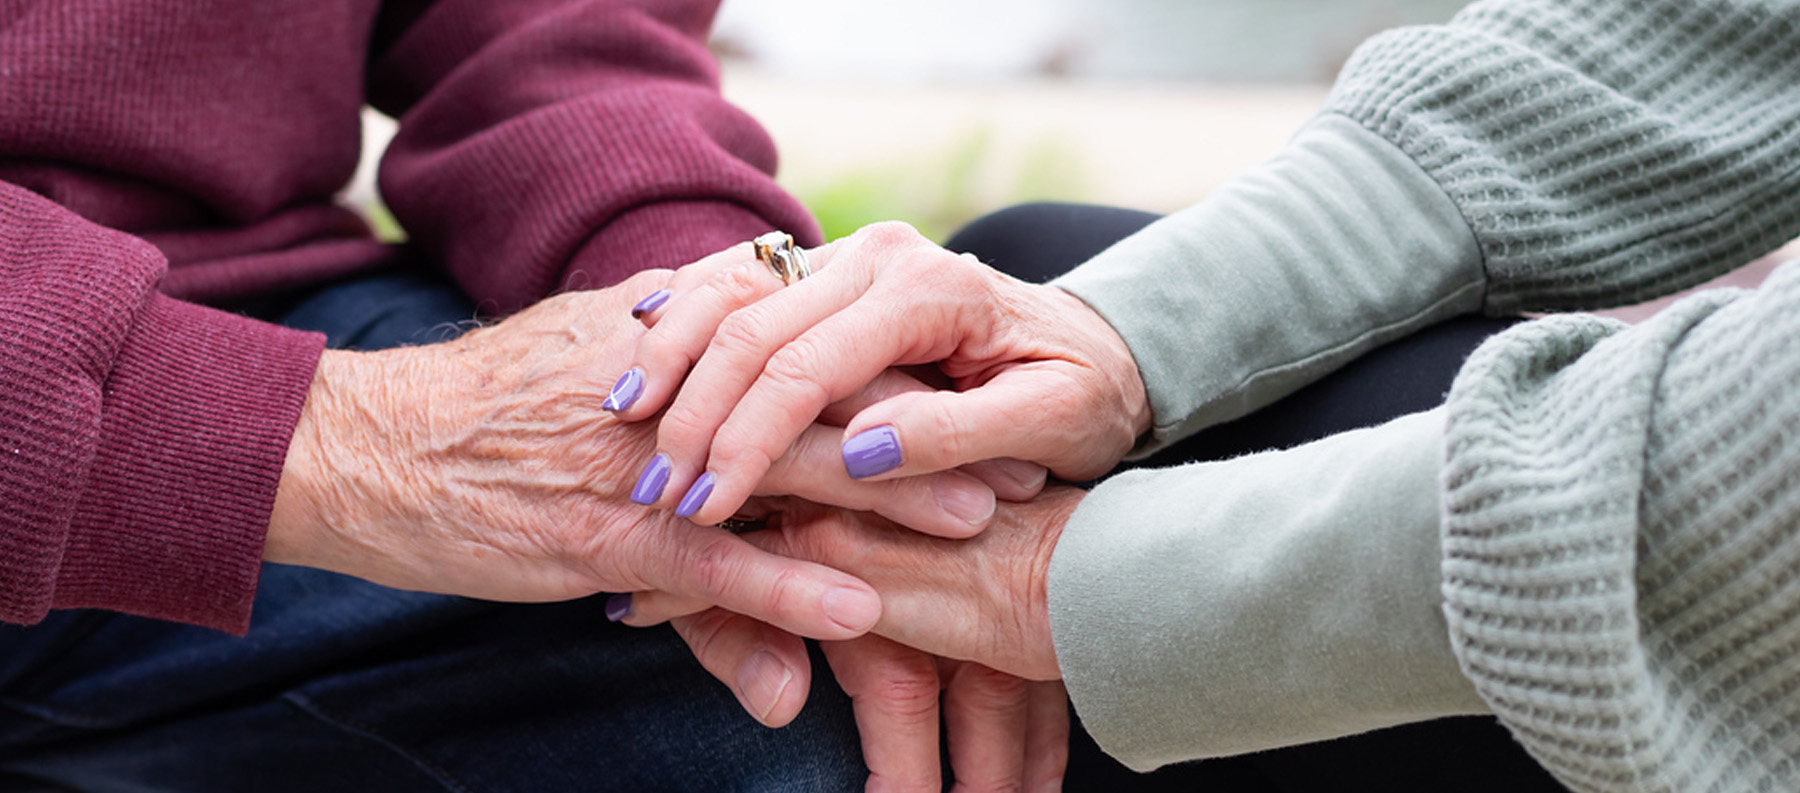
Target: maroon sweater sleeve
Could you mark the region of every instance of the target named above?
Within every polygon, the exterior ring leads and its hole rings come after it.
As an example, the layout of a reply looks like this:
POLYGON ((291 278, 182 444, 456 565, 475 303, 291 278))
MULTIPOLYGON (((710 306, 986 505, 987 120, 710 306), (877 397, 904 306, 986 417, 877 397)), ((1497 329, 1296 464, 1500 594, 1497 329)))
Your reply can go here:
POLYGON ((390 207, 423 252, 444 264, 485 311, 513 312, 557 289, 605 287, 643 268, 679 266, 773 228, 788 230, 810 245, 819 239, 812 217, 771 179, 777 161, 771 140, 753 120, 721 99, 717 66, 704 44, 718 0, 417 0, 389 4, 378 30, 369 96, 376 107, 401 118, 401 129, 384 158, 379 184, 390 207))
POLYGON ((98 226, 22 188, 0 182, 0 502, 0 619, 20 624, 41 620, 51 608, 100 608, 241 632, 247 629, 266 527, 286 450, 324 341, 319 335, 291 331, 169 298, 154 290, 167 265, 158 250, 137 238, 98 226))

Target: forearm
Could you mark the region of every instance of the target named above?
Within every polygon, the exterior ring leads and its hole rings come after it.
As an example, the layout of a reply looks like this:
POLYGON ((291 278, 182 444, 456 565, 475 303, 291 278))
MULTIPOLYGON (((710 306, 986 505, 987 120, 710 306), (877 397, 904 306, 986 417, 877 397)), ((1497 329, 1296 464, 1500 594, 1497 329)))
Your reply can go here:
POLYGON ((1207 426, 1247 414, 1336 369, 1371 348, 1480 306, 1485 283, 1475 239, 1445 192, 1395 146, 1342 117, 1327 115, 1310 124, 1282 155, 1231 182, 1197 206, 1163 219, 1054 282, 1096 309, 1123 337, 1141 373, 1155 418, 1154 434, 1138 452, 1147 453, 1207 426))
POLYGON ((1246 414, 1318 378, 1367 349, 1457 313, 1600 307, 1645 299, 1704 281, 1800 235, 1800 218, 1786 198, 1800 191, 1800 55, 1774 42, 1798 23, 1794 6, 1694 1, 1646 3, 1494 1, 1475 4, 1449 25, 1397 30, 1372 39, 1349 64, 1322 112, 1280 156, 1228 184, 1201 204, 1155 224, 1057 281, 1114 323, 1136 357, 1156 414, 1156 434, 1146 452, 1200 428, 1246 414))
POLYGON ((1331 738, 1406 722, 1484 711, 1485 707, 1457 668, 1441 609, 1437 496, 1443 413, 1435 410, 1290 450, 1180 468, 1126 473, 1095 488, 1066 525, 1052 561, 1048 589, 1058 661, 1082 721, 1104 749, 1135 769, 1331 738))

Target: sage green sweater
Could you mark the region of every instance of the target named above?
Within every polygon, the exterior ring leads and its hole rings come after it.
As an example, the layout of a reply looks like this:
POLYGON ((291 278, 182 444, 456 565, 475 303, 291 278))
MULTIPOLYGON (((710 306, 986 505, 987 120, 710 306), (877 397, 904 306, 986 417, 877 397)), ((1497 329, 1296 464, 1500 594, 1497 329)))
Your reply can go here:
MULTIPOLYGON (((1576 790, 1794 790, 1800 778, 1800 264, 1779 269, 1760 290, 1693 297, 1636 328, 1583 315, 1559 315, 1517 327, 1485 343, 1464 366, 1443 408, 1301 447, 1215 463, 1122 475, 1097 487, 1072 518, 1053 557, 1049 593, 1058 658, 1083 721, 1105 749, 1135 768, 1317 739, 1450 714, 1494 712, 1550 771, 1576 790)), ((1638 301, 1708 280, 1800 236, 1800 3, 1769 0, 1488 0, 1443 26, 1392 30, 1359 48, 1323 109, 1276 159, 1118 245, 1056 283, 1095 307, 1126 339, 1143 374, 1157 422, 1146 451, 1271 402, 1377 345, 1458 313, 1593 308, 1638 301)))

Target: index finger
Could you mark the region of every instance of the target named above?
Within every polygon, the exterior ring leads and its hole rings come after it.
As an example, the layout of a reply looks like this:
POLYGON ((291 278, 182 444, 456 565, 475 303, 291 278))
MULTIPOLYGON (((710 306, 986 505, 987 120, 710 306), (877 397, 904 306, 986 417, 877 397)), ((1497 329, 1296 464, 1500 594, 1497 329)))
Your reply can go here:
POLYGON ((870 777, 868 790, 926 793, 942 790, 939 735, 939 678, 933 657, 879 637, 870 636, 851 641, 821 645, 841 688, 851 699, 870 777))
POLYGON ((933 246, 879 254, 887 259, 859 258, 857 267, 839 266, 834 302, 844 306, 823 316, 787 306, 808 299, 798 289, 774 296, 729 318, 690 376, 689 382, 664 420, 664 437, 673 421, 681 434, 689 421, 712 429, 706 467, 714 478, 712 496, 695 516, 702 522, 721 520, 753 492, 773 460, 780 458, 827 405, 850 396, 889 367, 937 360, 948 356, 962 344, 968 305, 986 303, 979 280, 967 278, 960 265, 943 266, 958 257, 933 246), (877 262, 888 271, 877 278, 872 271, 877 262))
POLYGON ((649 538, 638 547, 635 562, 645 589, 660 589, 679 596, 704 601, 809 638, 841 640, 860 636, 875 626, 881 614, 881 599, 872 587, 861 579, 825 566, 785 557, 754 547, 742 538, 719 529, 671 520, 657 523, 659 531, 639 535, 649 538))

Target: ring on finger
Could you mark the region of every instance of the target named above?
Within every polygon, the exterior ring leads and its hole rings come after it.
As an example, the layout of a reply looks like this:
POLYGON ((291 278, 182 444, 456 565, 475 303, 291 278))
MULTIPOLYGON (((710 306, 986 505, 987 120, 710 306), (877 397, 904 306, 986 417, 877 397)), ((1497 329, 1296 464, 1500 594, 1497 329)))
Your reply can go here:
POLYGON ((811 275, 805 252, 795 244, 794 238, 785 232, 773 231, 755 238, 752 242, 756 257, 778 278, 786 285, 791 285, 811 275))

